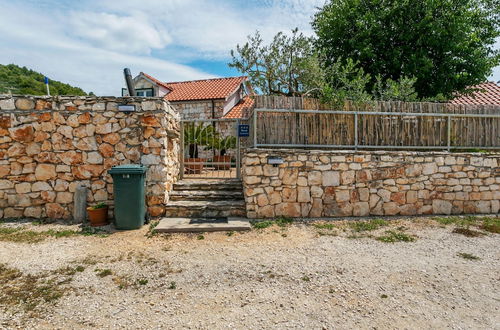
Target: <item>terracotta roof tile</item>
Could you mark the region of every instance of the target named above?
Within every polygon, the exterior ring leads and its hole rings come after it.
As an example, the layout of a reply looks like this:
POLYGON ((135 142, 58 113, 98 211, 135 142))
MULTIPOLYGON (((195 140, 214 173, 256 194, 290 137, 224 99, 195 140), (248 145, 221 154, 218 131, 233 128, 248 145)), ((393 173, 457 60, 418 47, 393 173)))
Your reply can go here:
POLYGON ((248 96, 245 96, 242 100, 231 109, 223 118, 230 118, 234 119, 241 118, 247 118, 250 112, 250 110, 254 105, 254 99, 248 96))
POLYGON ((246 77, 231 77, 229 78, 221 78, 201 80, 180 82, 164 82, 160 84, 172 91, 164 97, 169 101, 181 101, 198 100, 221 99, 225 99, 237 90, 242 83, 246 80, 246 77))
POLYGON ((461 95, 454 98, 450 103, 455 104, 461 104, 484 105, 500 105, 500 86, 494 82, 486 82, 470 87, 479 90, 467 95, 461 95))

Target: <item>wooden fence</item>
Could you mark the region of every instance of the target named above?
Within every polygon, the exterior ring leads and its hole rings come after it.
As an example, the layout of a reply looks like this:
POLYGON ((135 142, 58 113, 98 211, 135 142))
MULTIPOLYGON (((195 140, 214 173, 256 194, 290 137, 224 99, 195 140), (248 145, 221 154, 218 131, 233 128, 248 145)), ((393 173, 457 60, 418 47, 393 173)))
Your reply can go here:
POLYGON ((500 149, 500 106, 456 105, 445 103, 376 102, 360 106, 347 101, 342 109, 330 109, 315 99, 299 98, 288 98, 272 96, 257 96, 255 100, 255 108, 253 114, 253 146, 260 147, 367 148, 394 149, 500 149))

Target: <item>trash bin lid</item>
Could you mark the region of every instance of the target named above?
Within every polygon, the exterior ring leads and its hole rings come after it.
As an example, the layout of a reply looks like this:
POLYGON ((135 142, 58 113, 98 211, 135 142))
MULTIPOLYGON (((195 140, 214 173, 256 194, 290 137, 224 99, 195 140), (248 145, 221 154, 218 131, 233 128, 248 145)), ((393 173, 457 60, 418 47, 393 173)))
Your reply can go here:
POLYGON ((115 174, 143 174, 148 170, 145 166, 137 164, 125 164, 127 165, 122 165, 114 166, 107 172, 112 175, 115 174))

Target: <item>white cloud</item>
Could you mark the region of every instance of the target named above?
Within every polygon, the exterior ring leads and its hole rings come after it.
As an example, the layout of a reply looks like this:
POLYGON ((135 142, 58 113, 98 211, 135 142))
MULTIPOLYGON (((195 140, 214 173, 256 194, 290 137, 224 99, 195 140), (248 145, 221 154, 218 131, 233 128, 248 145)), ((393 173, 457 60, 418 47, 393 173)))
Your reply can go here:
POLYGON ((113 14, 89 12, 72 12, 68 20, 72 29, 71 33, 80 38, 88 41, 96 47, 130 53, 149 54, 152 49, 161 49, 168 45, 172 39, 166 31, 150 23, 145 15, 139 14, 132 16, 118 16, 113 14))

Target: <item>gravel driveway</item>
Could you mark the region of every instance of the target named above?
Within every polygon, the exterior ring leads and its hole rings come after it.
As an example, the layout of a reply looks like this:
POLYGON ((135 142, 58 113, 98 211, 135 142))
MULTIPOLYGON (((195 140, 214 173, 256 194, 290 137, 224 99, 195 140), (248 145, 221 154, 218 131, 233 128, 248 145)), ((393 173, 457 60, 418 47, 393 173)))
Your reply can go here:
POLYGON ((281 224, 244 233, 209 233, 201 235, 150 235, 148 225, 138 231, 76 234, 68 231, 80 231, 77 226, 6 223, 0 225, 0 328, 68 329, 75 328, 133 329, 164 328, 216 329, 223 328, 255 329, 270 328, 353 329, 451 328, 464 329, 500 329, 499 293, 500 267, 500 235, 474 227, 478 237, 468 237, 452 231, 457 227, 454 223, 447 225, 425 218, 395 220, 370 227, 354 227, 351 222, 335 222, 334 228, 329 224, 281 224), (404 234, 394 241, 386 238, 396 232, 404 234))

